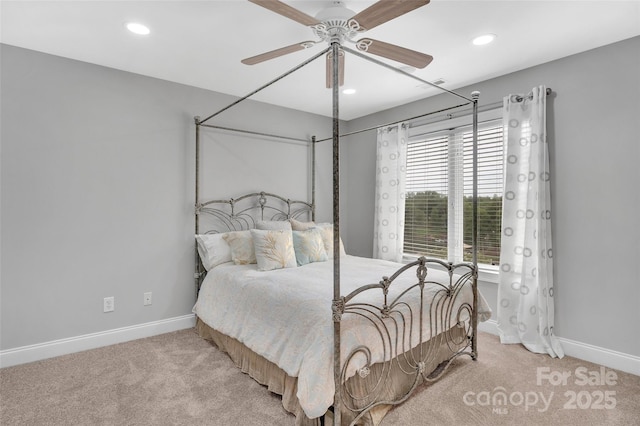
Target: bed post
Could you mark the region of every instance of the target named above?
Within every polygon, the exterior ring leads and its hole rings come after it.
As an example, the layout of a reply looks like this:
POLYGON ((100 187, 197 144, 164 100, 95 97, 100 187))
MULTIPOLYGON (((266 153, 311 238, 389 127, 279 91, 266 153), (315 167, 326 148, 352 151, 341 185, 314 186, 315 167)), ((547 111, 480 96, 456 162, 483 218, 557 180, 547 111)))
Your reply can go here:
POLYGON ((477 360, 477 346, 478 300, 478 294, 477 285, 478 275, 477 256, 478 216, 478 144, 478 100, 480 95, 480 91, 473 91, 471 95, 473 103, 473 187, 472 214, 472 260, 474 267, 474 274, 472 279, 473 299, 473 313, 471 319, 472 334, 471 349, 471 356, 473 360, 477 360))
POLYGON ((332 311, 333 311, 334 331, 334 384, 335 388, 334 401, 334 426, 341 426, 341 387, 340 378, 341 374, 340 357, 340 324, 342 313, 344 307, 340 300, 341 296, 340 291, 340 241, 339 222, 340 204, 339 195, 340 191, 339 158, 339 68, 339 52, 340 44, 335 41, 331 43, 332 51, 332 91, 333 113, 333 231, 333 267, 334 293, 332 311))
MULTIPOLYGON (((199 232, 199 218, 198 214, 199 202, 199 177, 200 155, 200 125, 201 123, 199 115, 194 117, 195 127, 195 202, 194 206, 195 234, 196 236, 199 232)), ((198 294, 200 281, 200 269, 199 256, 197 248, 197 242, 195 242, 195 260, 194 275, 196 295, 198 294)))
POLYGON ((311 220, 315 222, 316 204, 315 200, 316 184, 316 137, 314 134, 311 141, 311 152, 312 172, 311 183, 312 187, 311 202, 312 207, 311 210, 311 220))
MULTIPOLYGON (((195 125, 195 188, 195 207, 197 208, 199 201, 199 179, 200 147, 200 119, 199 115, 194 117, 195 125)), ((195 222, 195 233, 198 234, 199 230, 199 223, 196 209, 195 222)))

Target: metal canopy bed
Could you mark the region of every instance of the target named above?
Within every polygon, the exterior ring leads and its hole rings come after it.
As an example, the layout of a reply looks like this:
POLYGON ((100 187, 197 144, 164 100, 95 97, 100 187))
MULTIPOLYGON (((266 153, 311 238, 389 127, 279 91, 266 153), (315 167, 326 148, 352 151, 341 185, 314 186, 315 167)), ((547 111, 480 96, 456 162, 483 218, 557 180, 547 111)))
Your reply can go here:
MULTIPOLYGON (((465 355, 477 360, 477 323, 483 311, 489 311, 477 288, 477 162, 478 92, 467 97, 443 88, 334 42, 326 49, 270 82, 206 118, 195 117, 196 152, 195 205, 195 234, 200 235, 234 232, 255 228, 259 221, 309 221, 312 227, 315 220, 316 187, 315 144, 331 140, 333 144, 333 217, 329 229, 331 240, 326 242, 328 260, 291 268, 265 272, 255 271, 255 265, 240 265, 244 270, 239 286, 245 291, 223 289, 220 283, 231 279, 229 270, 237 266, 228 262, 207 272, 200 252, 196 253, 196 283, 198 298, 194 310, 200 335, 215 342, 220 349, 227 352, 238 366, 272 391, 281 395, 285 409, 296 415, 296 425, 345 424, 378 424, 390 408, 405 401, 420 384, 440 378, 455 358, 465 355), (327 53, 338 58, 340 49, 436 88, 462 101, 458 105, 409 118, 403 121, 456 111, 471 110, 473 125, 473 262, 454 264, 422 257, 408 264, 395 264, 375 259, 356 258, 343 252, 340 234, 340 186, 339 151, 341 138, 375 128, 340 134, 338 84, 332 84, 333 117, 331 138, 309 140, 287 137, 209 124, 210 120, 327 53), (264 191, 221 200, 201 200, 200 195, 200 132, 208 128, 309 143, 312 161, 311 180, 311 200, 295 201, 264 191), (265 310, 267 318, 251 318, 240 327, 245 329, 271 322, 276 308, 263 308, 271 297, 278 306, 305 306, 307 313, 316 310, 327 316, 314 320, 293 319, 287 311, 285 322, 317 322, 316 329, 329 329, 331 334, 317 339, 325 344, 324 349, 306 349, 310 358, 301 362, 312 375, 310 379, 271 356, 269 349, 262 354, 248 343, 252 339, 226 334, 235 324, 221 326, 206 320, 203 305, 215 305, 221 299, 239 299, 251 305, 251 316, 265 310), (310 308, 306 299, 279 300, 298 290, 288 286, 286 275, 308 267, 305 276, 320 282, 312 291, 324 292, 324 299, 316 293, 312 298, 321 299, 321 308, 310 308), (256 285, 247 290, 243 287, 261 274, 278 283, 263 295, 254 297, 256 285), (325 405, 311 409, 305 398, 323 400, 325 405), (361 281, 355 285, 349 282, 355 273, 361 281)), ((286 333, 264 330, 253 333, 272 334, 282 347, 315 334, 315 330, 295 331, 286 326, 286 333)), ((224 321, 237 314, 237 306, 214 306, 211 316, 224 321)), ((333 82, 339 81, 338 61, 332 61, 333 82)), ((401 123, 382 123, 379 127, 401 123)))

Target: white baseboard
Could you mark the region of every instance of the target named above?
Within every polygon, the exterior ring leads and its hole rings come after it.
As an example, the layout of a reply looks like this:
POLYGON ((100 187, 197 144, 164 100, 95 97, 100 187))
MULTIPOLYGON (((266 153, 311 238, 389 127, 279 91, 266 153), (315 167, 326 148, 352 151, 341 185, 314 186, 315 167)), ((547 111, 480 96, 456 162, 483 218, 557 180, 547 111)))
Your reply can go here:
MULTIPOLYGON (((640 357, 615 351, 608 349, 560 337, 558 338, 564 350, 565 355, 601 365, 614 369, 640 376, 640 357)), ((478 323, 478 330, 495 335, 499 335, 497 321, 493 320, 478 323)))
POLYGON ((640 376, 640 357, 592 345, 563 338, 559 338, 566 355, 609 367, 615 369, 640 376))
POLYGON ((182 316, 95 333, 26 346, 0 351, 0 367, 7 367, 27 363, 58 356, 106 346, 124 342, 194 327, 195 323, 195 314, 190 314, 182 316))
MULTIPOLYGON (((0 351, 0 367, 7 367, 110 345, 194 327, 196 317, 192 314, 183 316, 95 333, 64 339, 0 351)), ((564 338, 559 338, 566 355, 576 358, 640 376, 640 357, 619 352, 564 338)), ((478 327, 480 331, 495 335, 499 334, 496 320, 490 320, 479 323, 478 327)))

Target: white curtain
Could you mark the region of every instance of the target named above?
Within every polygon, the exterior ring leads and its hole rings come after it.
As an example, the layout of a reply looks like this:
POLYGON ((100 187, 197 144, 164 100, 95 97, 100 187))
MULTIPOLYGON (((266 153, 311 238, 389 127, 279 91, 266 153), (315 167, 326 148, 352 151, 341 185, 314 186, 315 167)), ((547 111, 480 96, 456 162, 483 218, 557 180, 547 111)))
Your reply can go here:
POLYGON ((377 129, 376 189, 374 237, 374 258, 401 262, 403 254, 406 168, 407 141, 405 124, 401 124, 396 126, 377 129))
POLYGON ((554 321, 554 294, 551 222, 549 155, 546 134, 546 87, 538 86, 528 95, 510 95, 504 98, 503 105, 505 152, 505 185, 503 201, 500 273, 498 296, 499 303, 497 319, 501 343, 521 343, 532 352, 548 354, 553 357, 564 357, 564 352, 553 331, 554 321))

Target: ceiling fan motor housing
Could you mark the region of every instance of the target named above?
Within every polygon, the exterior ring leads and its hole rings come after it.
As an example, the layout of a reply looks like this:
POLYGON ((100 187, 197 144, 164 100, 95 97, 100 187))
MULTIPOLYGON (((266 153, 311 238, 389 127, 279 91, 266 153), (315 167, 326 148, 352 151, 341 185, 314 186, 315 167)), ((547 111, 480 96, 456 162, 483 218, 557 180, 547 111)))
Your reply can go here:
POLYGON ((326 8, 319 12, 315 17, 321 23, 312 27, 314 32, 320 39, 329 43, 336 42, 342 44, 346 41, 352 41, 351 39, 356 36, 359 32, 356 27, 350 25, 349 20, 357 14, 353 11, 343 6, 341 2, 335 2, 334 6, 326 8))

